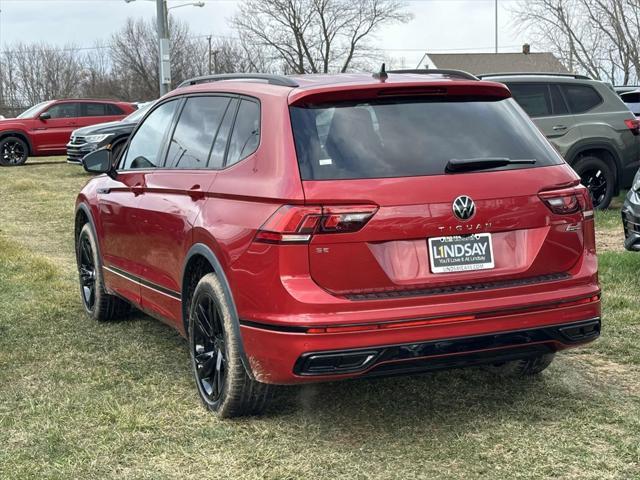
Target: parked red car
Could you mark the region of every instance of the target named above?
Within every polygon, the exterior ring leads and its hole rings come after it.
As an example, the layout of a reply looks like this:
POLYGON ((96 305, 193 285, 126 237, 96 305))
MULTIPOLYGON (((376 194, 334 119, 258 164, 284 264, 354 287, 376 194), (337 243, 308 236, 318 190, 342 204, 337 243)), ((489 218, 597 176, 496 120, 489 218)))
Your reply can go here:
POLYGON ((546 369, 557 351, 594 340, 600 333, 600 300, 591 199, 579 178, 539 132, 502 84, 481 81, 461 72, 426 71, 422 74, 308 76, 233 75, 213 76, 174 91, 159 101, 140 123, 114 166, 109 150, 93 152, 83 159, 87 171, 107 173, 92 179, 77 197, 75 234, 82 302, 89 315, 102 322, 123 314, 133 305, 169 324, 188 338, 194 376, 203 403, 224 417, 262 411, 275 384, 291 384, 396 374, 482 364, 504 372, 531 375, 546 369))
POLYGON ((72 131, 78 128, 104 122, 120 120, 135 110, 135 106, 129 103, 106 100, 80 99, 67 99, 43 102, 28 109, 16 118, 0 120, 0 166, 13 166, 23 164, 29 156, 61 155, 66 153, 66 147, 72 131))

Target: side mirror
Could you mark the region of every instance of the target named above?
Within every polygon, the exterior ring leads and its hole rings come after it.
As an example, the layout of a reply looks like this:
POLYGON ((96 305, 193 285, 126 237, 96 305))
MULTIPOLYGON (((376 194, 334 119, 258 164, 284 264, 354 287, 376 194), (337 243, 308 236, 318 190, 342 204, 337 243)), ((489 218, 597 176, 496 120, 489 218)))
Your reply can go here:
POLYGON ((51 114, 48 112, 44 112, 40 114, 39 117, 42 120, 47 120, 51 118, 51 114))
POLYGON ((90 173, 105 173, 112 178, 116 179, 116 171, 113 162, 111 150, 107 148, 103 148, 90 153, 83 158, 82 163, 85 170, 90 173))

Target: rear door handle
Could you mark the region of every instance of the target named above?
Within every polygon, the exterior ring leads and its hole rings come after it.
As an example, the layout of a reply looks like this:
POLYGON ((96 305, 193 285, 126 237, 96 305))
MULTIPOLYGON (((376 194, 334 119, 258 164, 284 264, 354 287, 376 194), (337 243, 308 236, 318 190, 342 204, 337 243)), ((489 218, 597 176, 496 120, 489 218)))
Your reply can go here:
POLYGON ((143 193, 143 188, 142 184, 139 183, 131 187, 131 191, 133 192, 135 196, 137 196, 143 193))
POLYGON ((562 131, 567 130, 568 127, 565 125, 556 125, 551 128, 555 131, 562 131))
POLYGON ((198 200, 203 198, 205 197, 205 193, 201 190, 200 184, 196 184, 191 187, 188 192, 189 196, 194 200, 198 200))

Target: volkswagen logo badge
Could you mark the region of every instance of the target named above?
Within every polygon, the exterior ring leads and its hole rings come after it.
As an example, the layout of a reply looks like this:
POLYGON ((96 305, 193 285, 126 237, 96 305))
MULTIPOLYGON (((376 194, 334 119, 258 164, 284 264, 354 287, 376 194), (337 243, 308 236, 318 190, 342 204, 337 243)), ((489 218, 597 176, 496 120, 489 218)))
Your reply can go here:
POLYGON ((461 195, 455 199, 452 206, 454 215, 461 220, 469 220, 474 216, 475 212, 475 204, 473 200, 469 197, 465 195, 461 195))

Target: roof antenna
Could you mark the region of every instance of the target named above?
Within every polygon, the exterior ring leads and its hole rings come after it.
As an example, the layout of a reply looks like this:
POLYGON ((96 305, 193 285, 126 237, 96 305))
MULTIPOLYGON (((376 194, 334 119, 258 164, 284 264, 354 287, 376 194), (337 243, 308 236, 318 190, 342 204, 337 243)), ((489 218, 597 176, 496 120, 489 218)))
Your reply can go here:
POLYGON ((382 63, 382 65, 380 71, 373 74, 373 78, 378 79, 383 82, 388 78, 388 74, 386 72, 385 67, 385 63, 382 63))

